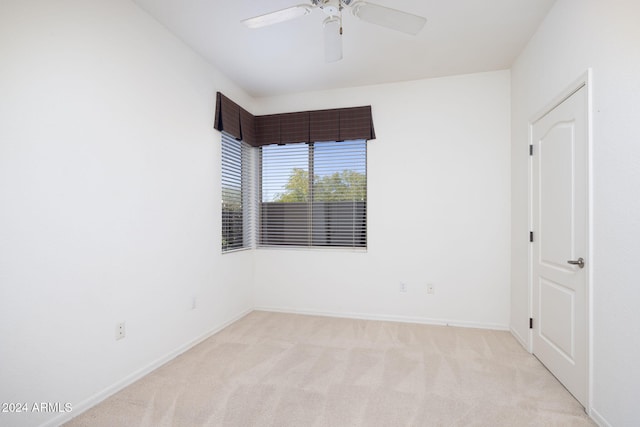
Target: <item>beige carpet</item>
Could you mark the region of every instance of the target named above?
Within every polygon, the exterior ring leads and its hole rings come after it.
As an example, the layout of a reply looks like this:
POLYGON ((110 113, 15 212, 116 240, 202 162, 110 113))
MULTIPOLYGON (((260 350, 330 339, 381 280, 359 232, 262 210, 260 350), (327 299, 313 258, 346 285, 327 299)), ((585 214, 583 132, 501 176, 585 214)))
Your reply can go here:
POLYGON ((582 407, 538 361, 524 350, 508 332, 260 312, 254 312, 71 421, 68 426, 330 426, 593 426, 582 407))

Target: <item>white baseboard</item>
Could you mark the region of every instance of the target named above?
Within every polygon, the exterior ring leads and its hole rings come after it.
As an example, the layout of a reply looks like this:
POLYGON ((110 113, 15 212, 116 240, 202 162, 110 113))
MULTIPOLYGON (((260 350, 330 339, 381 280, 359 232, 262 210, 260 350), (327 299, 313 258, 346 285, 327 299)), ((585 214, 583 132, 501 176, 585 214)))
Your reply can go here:
POLYGON ((591 408, 589 415, 596 424, 601 427, 612 427, 611 424, 606 421, 595 409, 591 408))
POLYGON ((264 306, 260 307, 255 307, 254 310, 259 311, 312 315, 319 316, 370 320, 391 321, 395 322, 425 324, 430 325, 449 326, 484 329, 505 331, 509 331, 509 326, 507 325, 488 323, 441 319, 426 318, 422 317, 393 315, 382 315, 366 313, 342 312, 331 312, 308 309, 298 309, 278 307, 269 307, 264 306))
POLYGON ((253 311, 249 309, 233 317, 222 324, 189 342, 161 357, 144 367, 134 372, 110 386, 77 404, 73 404, 73 412, 64 413, 49 420, 40 426, 43 427, 55 427, 71 420, 111 396, 165 364, 176 357, 192 348, 253 311))

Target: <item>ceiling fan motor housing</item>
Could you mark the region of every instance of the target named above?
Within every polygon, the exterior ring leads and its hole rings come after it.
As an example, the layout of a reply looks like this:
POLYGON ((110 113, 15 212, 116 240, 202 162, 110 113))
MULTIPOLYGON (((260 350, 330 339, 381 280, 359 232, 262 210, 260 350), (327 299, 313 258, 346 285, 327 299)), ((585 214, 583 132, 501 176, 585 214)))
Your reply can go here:
POLYGON ((320 8, 327 16, 331 17, 340 15, 343 8, 350 6, 353 2, 353 0, 311 0, 313 5, 320 8))
MULTIPOLYGON (((321 7, 326 4, 331 3, 331 0, 311 0, 311 2, 314 6, 318 6, 321 7)), ((342 5, 347 6, 349 6, 352 2, 353 4, 353 0, 334 0, 336 4, 337 3, 342 3, 342 5)))

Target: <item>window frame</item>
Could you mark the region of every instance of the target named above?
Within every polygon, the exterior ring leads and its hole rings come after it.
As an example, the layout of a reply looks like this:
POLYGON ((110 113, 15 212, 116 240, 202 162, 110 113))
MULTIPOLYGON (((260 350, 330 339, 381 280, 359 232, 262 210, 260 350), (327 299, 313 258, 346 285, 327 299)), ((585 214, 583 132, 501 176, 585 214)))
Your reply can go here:
MULTIPOLYGON (((368 248, 368 172, 367 168, 368 150, 368 141, 364 139, 346 141, 322 141, 314 142, 264 145, 259 148, 258 195, 258 206, 257 249, 293 249, 316 250, 345 250, 359 252, 366 252, 368 248), (308 222, 306 226, 307 237, 298 236, 298 240, 307 240, 303 243, 283 243, 288 237, 295 236, 295 232, 287 233, 285 224, 281 236, 282 242, 278 243, 272 238, 265 239, 265 217, 264 210, 266 205, 282 204, 282 211, 286 210, 286 203, 269 202, 264 200, 264 158, 263 147, 271 147, 276 151, 278 146, 296 146, 305 144, 307 153, 306 174, 307 172, 307 192, 308 200, 298 203, 307 205, 308 222), (316 148, 326 143, 335 144, 334 150, 338 147, 343 147, 347 150, 356 148, 361 150, 362 159, 360 164, 356 162, 353 166, 362 168, 360 173, 364 176, 364 183, 361 187, 364 192, 363 200, 319 200, 315 198, 318 183, 315 171, 316 148), (351 208, 353 212, 350 227, 346 231, 335 231, 345 224, 345 219, 318 221, 314 210, 319 204, 323 204, 323 208, 332 205, 343 204, 351 201, 351 208), (352 234, 350 243, 338 243, 341 237, 336 237, 334 242, 331 237, 317 237, 318 229, 323 234, 336 236, 352 234), (360 213, 357 219, 355 211, 360 213), (324 239, 321 245, 317 243, 324 239)), ((332 160, 341 159, 345 154, 341 154, 332 160)), ((351 168, 341 172, 353 171, 351 168)), ((300 214, 301 218, 306 214, 300 214)), ((340 217, 344 214, 336 214, 340 217)))

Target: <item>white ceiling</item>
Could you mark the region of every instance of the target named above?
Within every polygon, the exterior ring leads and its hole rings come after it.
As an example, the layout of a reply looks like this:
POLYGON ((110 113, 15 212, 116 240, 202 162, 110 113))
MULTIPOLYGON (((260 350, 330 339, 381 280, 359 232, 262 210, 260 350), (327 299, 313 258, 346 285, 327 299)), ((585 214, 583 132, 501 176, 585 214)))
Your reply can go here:
POLYGON ((506 69, 510 66, 556 0, 371 0, 377 4, 424 16, 428 20, 424 29, 415 37, 360 21, 348 12, 343 13, 343 34, 344 60, 333 63, 324 63, 322 22, 326 15, 319 10, 298 19, 259 29, 247 29, 240 21, 246 18, 304 3, 309 0, 133 0, 140 6, 251 95, 259 97, 298 92, 375 84, 506 69))

